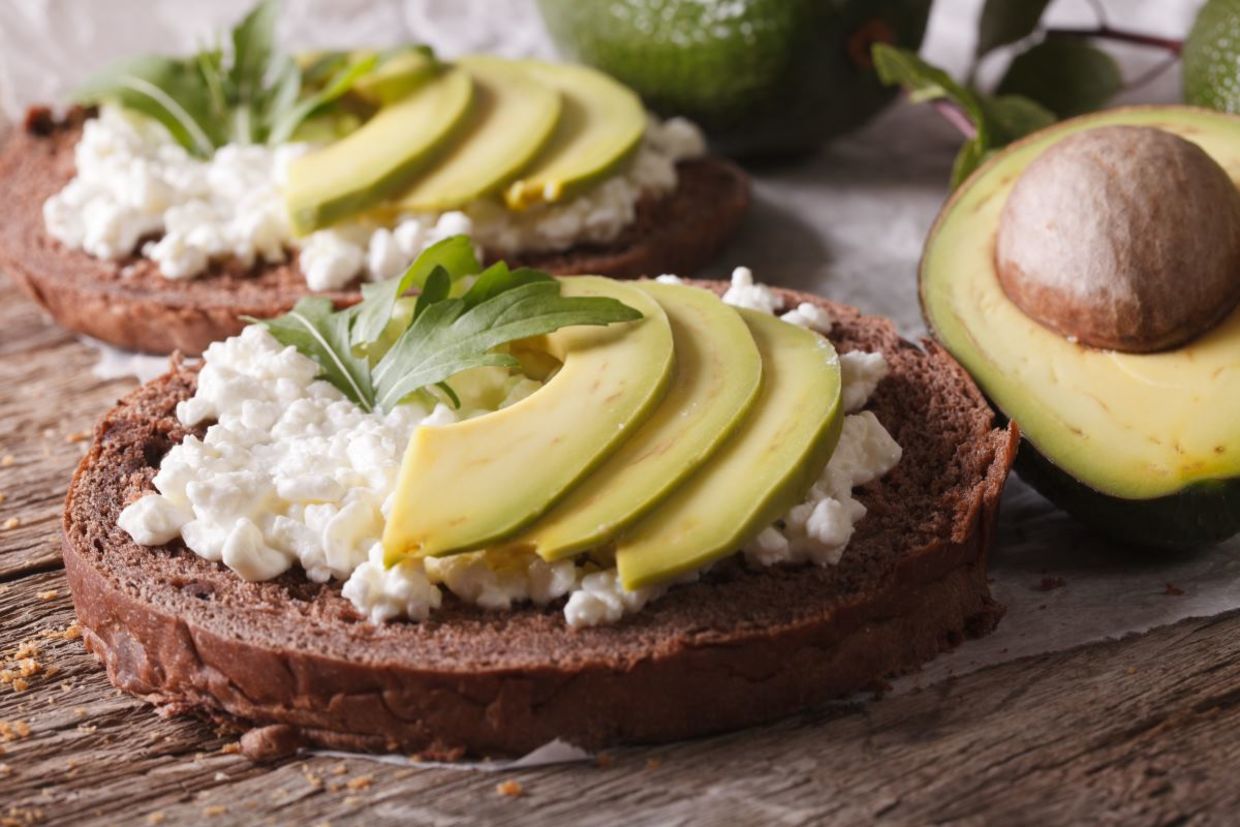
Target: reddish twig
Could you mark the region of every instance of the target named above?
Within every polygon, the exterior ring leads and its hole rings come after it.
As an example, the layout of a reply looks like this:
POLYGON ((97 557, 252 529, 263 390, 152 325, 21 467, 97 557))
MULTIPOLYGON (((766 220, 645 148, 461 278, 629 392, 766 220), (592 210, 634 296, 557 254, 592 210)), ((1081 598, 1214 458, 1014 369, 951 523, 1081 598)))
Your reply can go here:
POLYGON ((1094 28, 1048 28, 1045 32, 1047 36, 1061 36, 1102 39, 1162 49, 1176 55, 1181 53, 1184 41, 1116 28, 1104 24, 1094 28))
POLYGON ((938 99, 931 102, 936 111, 949 123, 959 131, 965 138, 970 140, 976 137, 977 129, 963 109, 952 101, 947 99, 938 99))

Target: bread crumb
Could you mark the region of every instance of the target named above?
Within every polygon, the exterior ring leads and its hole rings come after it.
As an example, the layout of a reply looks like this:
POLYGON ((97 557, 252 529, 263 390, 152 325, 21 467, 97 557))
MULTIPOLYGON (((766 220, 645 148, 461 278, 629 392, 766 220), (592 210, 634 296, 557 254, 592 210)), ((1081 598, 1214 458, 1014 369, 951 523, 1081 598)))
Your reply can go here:
POLYGON ((499 783, 496 787, 496 792, 500 795, 513 798, 524 796, 524 789, 522 784, 516 780, 510 779, 499 783))
POLYGON ((342 803, 346 806, 354 806, 362 802, 359 797, 350 795, 342 799, 342 803))
POLYGON ((11 454, 5 454, 0 460, 0 467, 9 467, 15 464, 15 457, 11 454))
POLYGON ((80 638, 82 634, 81 627, 75 620, 73 623, 69 624, 61 634, 62 639, 67 640, 75 640, 80 638))
POLYGON ((50 590, 41 591, 36 594, 37 598, 42 601, 48 601, 56 599, 60 593, 58 589, 48 589, 50 590))
POLYGON ((29 737, 31 733, 31 729, 29 725, 26 721, 20 720, 6 721, 8 720, 0 720, 0 741, 7 742, 15 741, 29 737))
POLYGON ((303 768, 302 774, 308 785, 312 788, 316 790, 323 788, 324 784, 322 777, 303 768))
POLYGON ((214 817, 223 815, 227 813, 227 809, 222 805, 209 805, 211 806, 204 807, 202 812, 205 817, 214 817))
POLYGON ((2 526, 4 530, 9 530, 17 528, 21 525, 21 520, 17 517, 10 517, 3 522, 2 526))
POLYGON ((64 440, 68 443, 76 443, 81 442, 89 438, 92 433, 88 430, 82 430, 67 434, 64 440))
POLYGON ((655 770, 660 768, 663 763, 663 759, 660 757, 649 757, 646 762, 646 768, 649 770, 655 770))
POLYGON ((163 811, 159 810, 160 811, 155 811, 147 815, 146 822, 151 825, 158 825, 164 823, 166 817, 163 811))
POLYGON ((596 766, 600 768, 608 768, 612 766, 614 762, 612 756, 605 752, 597 754, 595 761, 596 766))
POLYGON ((76 727, 78 731, 86 734, 92 734, 97 731, 97 726, 89 724, 80 724, 76 727))
POLYGON ((24 678, 18 677, 12 678, 12 689, 16 692, 24 692, 29 689, 29 683, 24 678))
POLYGON ((235 741, 224 744, 219 751, 222 754, 239 754, 241 751, 241 743, 235 741))
POLYGON ((339 763, 330 769, 331 774, 339 776, 348 774, 349 769, 345 763, 339 763))
POLYGON ((369 789, 373 784, 373 777, 369 775, 364 775, 350 779, 346 784, 347 788, 354 791, 357 791, 369 789))
POLYGON ((15 770, 8 764, 4 763, 0 763, 0 778, 5 778, 10 776, 14 774, 15 770))
POLYGON ((0 504, 4 503, 7 499, 7 495, 5 493, 1 492, 0 493, 0 504))

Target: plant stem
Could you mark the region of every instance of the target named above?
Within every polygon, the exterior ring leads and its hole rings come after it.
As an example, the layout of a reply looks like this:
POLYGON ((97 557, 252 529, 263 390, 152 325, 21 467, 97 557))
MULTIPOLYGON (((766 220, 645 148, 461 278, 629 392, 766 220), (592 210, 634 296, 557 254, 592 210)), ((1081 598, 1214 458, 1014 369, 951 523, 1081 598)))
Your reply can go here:
POLYGON ((1128 43, 1162 49, 1178 56, 1183 48, 1183 41, 1172 38, 1168 38, 1112 27, 1105 23, 1094 28, 1047 28, 1046 36, 1060 36, 1092 38, 1128 43))
POLYGON ((962 108, 950 100, 944 99, 938 99, 930 103, 943 118, 960 132, 965 138, 970 140, 976 137, 977 129, 962 108))

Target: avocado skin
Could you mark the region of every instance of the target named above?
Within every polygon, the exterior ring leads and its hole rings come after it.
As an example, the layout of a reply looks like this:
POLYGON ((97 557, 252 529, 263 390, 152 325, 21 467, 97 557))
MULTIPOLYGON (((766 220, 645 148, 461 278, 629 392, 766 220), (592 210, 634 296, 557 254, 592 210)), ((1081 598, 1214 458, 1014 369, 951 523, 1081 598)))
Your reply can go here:
POLYGON ((1123 499, 1104 494, 1078 481, 1052 463, 1025 439, 1016 459, 1015 469, 1022 479, 1078 521, 1111 540, 1139 547, 1166 550, 1184 550, 1216 544, 1240 533, 1240 479, 1234 479, 1193 483, 1175 494, 1144 500, 1123 499))
POLYGON ((916 50, 923 37, 932 0, 738 0, 744 10, 732 17, 711 19, 713 5, 680 0, 539 0, 541 12, 554 41, 565 55, 608 72, 638 92, 649 107, 661 115, 683 115, 703 126, 715 151, 738 158, 806 153, 866 122, 893 98, 897 91, 880 83, 869 57, 871 43, 881 41, 916 50), (642 26, 656 20, 652 31, 642 26))
POLYGON ((1182 53, 1184 99, 1188 103, 1231 113, 1240 113, 1240 67, 1237 63, 1237 56, 1240 52, 1240 0, 1210 0, 1200 10, 1185 42, 1182 53))

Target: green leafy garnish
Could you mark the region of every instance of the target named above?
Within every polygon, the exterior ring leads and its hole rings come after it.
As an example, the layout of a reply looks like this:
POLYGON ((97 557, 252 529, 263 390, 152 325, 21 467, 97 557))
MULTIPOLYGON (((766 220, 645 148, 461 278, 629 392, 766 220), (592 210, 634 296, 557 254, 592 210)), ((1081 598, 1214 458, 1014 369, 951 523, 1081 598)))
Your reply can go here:
POLYGON ((511 270, 501 263, 487 268, 460 297, 451 296, 457 285, 480 269, 469 246, 469 268, 461 245, 468 245, 468 238, 459 235, 426 249, 400 277, 373 286, 357 306, 336 311, 327 297, 304 297, 290 312, 274 319, 248 319, 265 327, 281 344, 290 345, 319 364, 321 376, 365 410, 389 410, 425 388, 439 387, 454 404, 460 404, 446 380, 463 371, 482 366, 519 367, 516 357, 497 349, 511 342, 546 334, 566 326, 603 325, 639 320, 642 313, 610 297, 563 297, 560 283, 546 273, 526 268, 511 270), (397 299, 412 286, 422 287, 413 312, 397 338, 384 352, 380 346, 395 315, 397 299))
POLYGON ((145 56, 119 61, 98 74, 75 92, 76 101, 87 104, 113 102, 161 122, 179 144, 196 157, 209 157, 216 148, 228 143, 285 143, 305 121, 325 113, 363 77, 374 70, 378 57, 373 53, 339 63, 313 86, 307 85, 294 59, 276 49, 274 36, 279 4, 273 0, 263 0, 228 34, 226 49, 221 43, 186 58, 145 56))
POLYGON ((901 85, 908 91, 910 100, 917 102, 945 101, 960 117, 965 118, 971 131, 956 158, 952 172, 951 187, 959 186, 994 150, 1056 121, 1055 115, 1034 101, 1017 95, 989 96, 956 81, 943 70, 928 63, 912 52, 879 43, 873 47, 874 64, 881 80, 890 85, 901 85))

